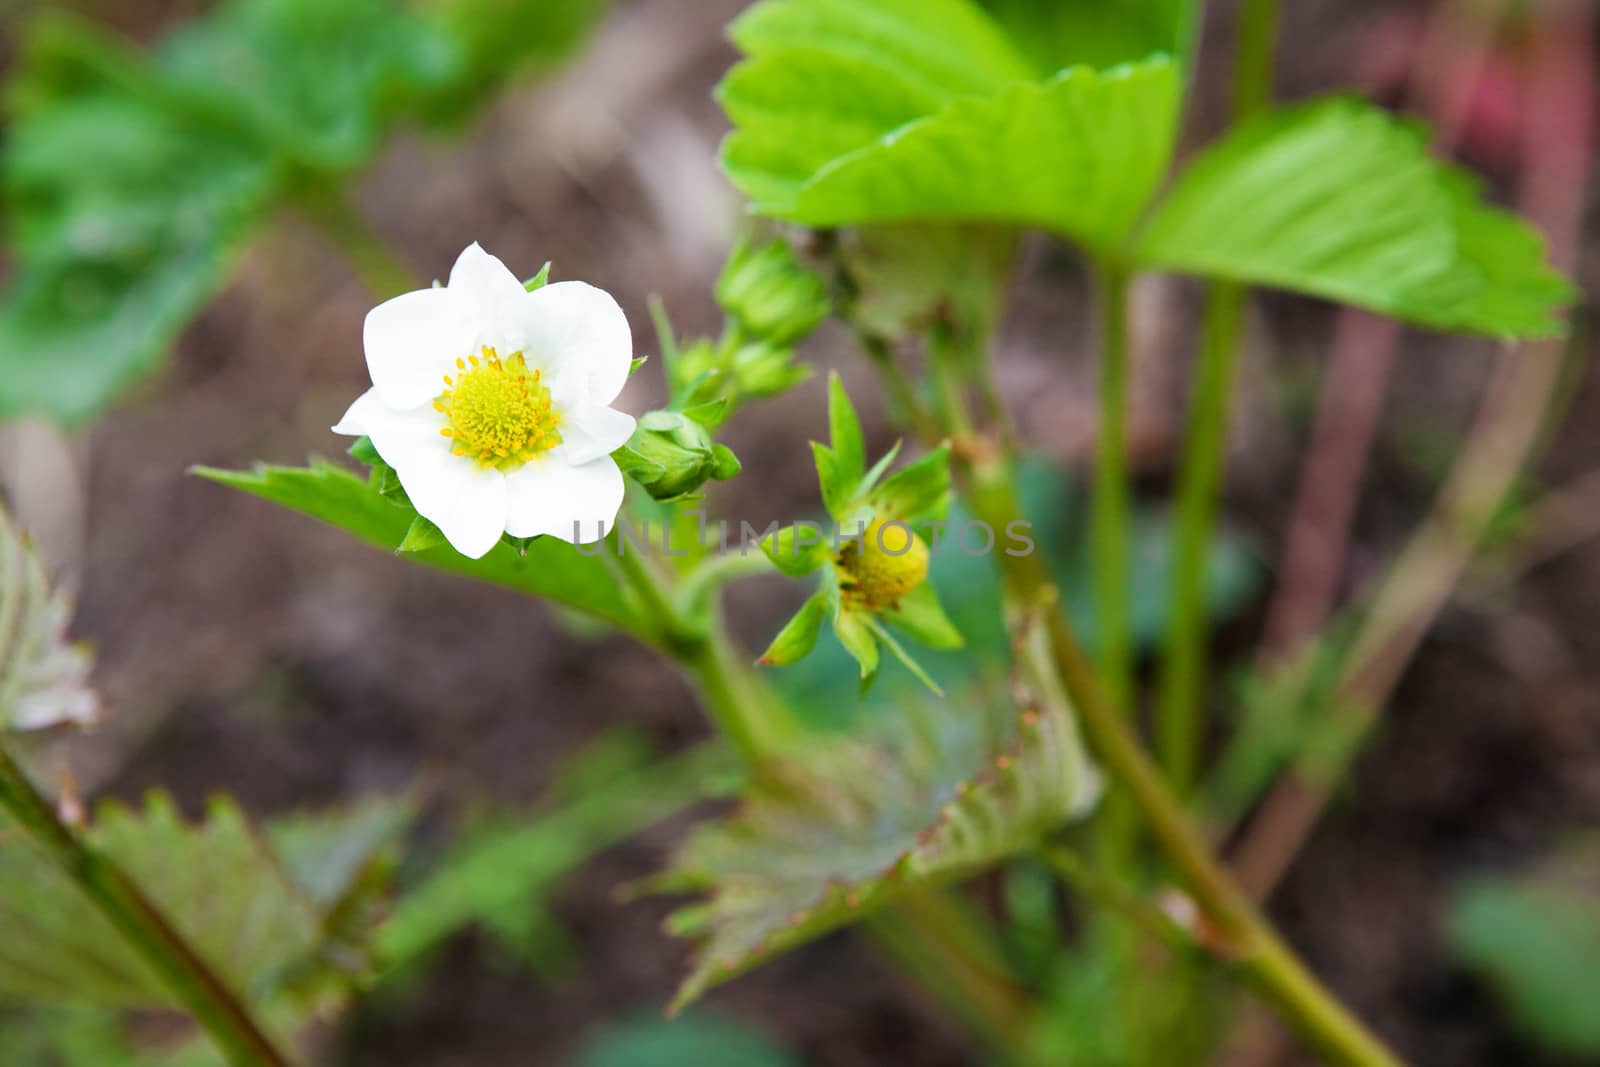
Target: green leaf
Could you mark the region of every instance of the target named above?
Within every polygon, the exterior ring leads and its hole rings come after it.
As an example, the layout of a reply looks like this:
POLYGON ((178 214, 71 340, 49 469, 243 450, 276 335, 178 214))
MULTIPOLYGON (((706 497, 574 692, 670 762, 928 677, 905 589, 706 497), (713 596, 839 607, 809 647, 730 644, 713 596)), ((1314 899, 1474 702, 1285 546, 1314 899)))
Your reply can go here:
POLYGON ((800 1061, 777 1045, 771 1038, 739 1020, 693 1015, 672 1021, 648 1017, 609 1027, 589 1042, 576 1058, 577 1067, 760 1067, 799 1067, 800 1061))
POLYGON ((865 469, 865 446, 860 422, 853 405, 837 372, 832 372, 829 379, 829 405, 830 443, 835 456, 837 477, 841 480, 841 493, 847 498, 853 496, 862 479, 865 469))
POLYGON ((1548 1048, 1571 1056, 1600 1056, 1600 1016, 1595 1010, 1595 980, 1600 971, 1600 907, 1591 891, 1481 877, 1465 884, 1451 904, 1448 928, 1451 943, 1468 966, 1488 978, 1518 1024, 1548 1048))
MULTIPOLYGON (((599 555, 588 555, 553 537, 535 539, 523 554, 502 542, 480 560, 469 560, 445 546, 415 553, 414 558, 437 568, 539 596, 592 614, 649 642, 653 637, 599 555)), ((376 547, 390 551, 406 537, 414 513, 389 503, 364 480, 341 467, 319 460, 307 468, 264 466, 254 471, 229 471, 195 467, 195 474, 255 495, 341 528, 376 547)))
POLYGON ((751 11, 776 25, 757 35, 735 33, 735 40, 752 57, 732 70, 718 92, 735 129, 723 150, 723 167, 760 212, 815 227, 864 225, 898 221, 993 221, 1048 228, 1103 251, 1121 244, 1165 171, 1175 139, 1180 87, 1175 62, 1160 56, 1105 72, 1076 67, 1043 81, 992 21, 966 3, 946 3, 953 11, 934 16, 903 0, 841 3, 774 0, 751 11))
POLYGON ((602 849, 634 835, 714 793, 727 764, 725 756, 711 747, 693 749, 652 765, 643 752, 632 762, 615 767, 611 779, 580 792, 564 791, 535 812, 491 818, 457 838, 431 875, 403 895, 378 935, 380 956, 396 966, 412 963, 464 927, 480 923, 496 934, 502 945, 526 959, 551 942, 547 930, 555 921, 545 905, 562 878, 602 849))
POLYGON ((365 873, 378 858, 398 842, 417 816, 417 804, 408 797, 371 797, 343 807, 320 810, 310 809, 272 818, 263 828, 272 850, 287 875, 302 889, 317 907, 325 910, 338 909, 361 885, 365 873))
POLYGON ((823 624, 832 612, 829 599, 824 592, 818 592, 808 599, 777 635, 759 659, 760 665, 785 666, 805 657, 815 646, 823 624))
POLYGON ((205 105, 248 129, 277 154, 309 169, 339 173, 370 158, 391 121, 414 103, 450 90, 468 62, 458 43, 413 10, 382 0, 228 0, 202 17, 180 25, 162 41, 153 59, 170 91, 204 101, 205 105))
POLYGON ((949 446, 941 446, 891 475, 871 492, 868 501, 876 517, 913 522, 925 518, 941 519, 945 515, 950 501, 949 446))
POLYGON ((1368 103, 1342 97, 1283 108, 1241 125, 1191 162, 1155 213, 1137 248, 1142 265, 1294 290, 1379 311, 1419 325, 1508 336, 1550 336, 1562 331, 1556 308, 1572 294, 1569 286, 1544 264, 1541 242, 1524 223, 1484 204, 1469 179, 1430 158, 1422 132, 1368 103))
POLYGON ((0 506, 0 731, 40 729, 64 724, 87 725, 97 721, 101 708, 99 697, 88 682, 93 659, 85 647, 70 641, 65 631, 72 614, 70 598, 52 588, 42 562, 31 543, 17 530, 4 508, 0 506))
POLYGON ((856 612, 846 610, 836 612, 834 619, 834 630, 840 641, 858 665, 861 686, 864 690, 873 680, 877 672, 880 660, 877 639, 870 624, 870 617, 856 612))
POLYGON ((1008 703, 920 698, 881 720, 891 732, 882 736, 829 737, 754 782, 741 810, 724 820, 699 827, 680 850, 668 885, 708 888, 710 897, 685 909, 678 926, 699 941, 695 963, 672 1005, 679 1009, 709 989, 777 955, 860 918, 896 898, 971 875, 1002 859, 1031 850, 1066 821, 1084 814, 1098 795, 1097 776, 1085 763, 1075 727, 1056 706, 1034 705, 1021 714, 1008 703))
POLYGON ((790 525, 761 540, 760 548, 781 572, 792 577, 797 577, 812 573, 829 562, 831 555, 827 533, 814 524, 806 522, 790 525))
MULTIPOLYGON (((212 801, 202 824, 190 825, 179 816, 168 797, 153 793, 139 811, 107 803, 88 833, 91 842, 121 864, 192 946, 233 987, 253 999, 263 999, 313 963, 323 941, 320 917, 310 897, 283 876, 274 857, 252 831, 235 805, 225 798, 212 801)), ((13 833, 0 837, 0 906, 7 914, 7 934, 0 952, 0 995, 35 1001, 123 1007, 177 1007, 167 990, 117 932, 55 866, 13 833)))
POLYGON ((87 417, 160 361, 186 323, 219 287, 269 198, 274 178, 269 160, 237 137, 163 108, 54 56, 56 30, 30 37, 13 99, 17 101, 0 175, 7 206, 6 235, 15 255, 15 275, 0 299, 0 415, 32 412, 73 423, 87 417), (84 88, 58 95, 50 84, 60 66, 84 88))
POLYGON ((926 581, 900 599, 897 605, 881 614, 884 620, 919 643, 938 649, 954 649, 962 647, 963 640, 960 632, 944 611, 935 588, 931 582, 926 581))
POLYGON ((1094 4, 1064 3, 1059 0, 984 0, 984 5, 1015 42, 1041 68, 1052 71, 1076 64, 1105 68, 1158 53, 1187 57, 1199 5, 1191 0, 1100 0, 1094 4))

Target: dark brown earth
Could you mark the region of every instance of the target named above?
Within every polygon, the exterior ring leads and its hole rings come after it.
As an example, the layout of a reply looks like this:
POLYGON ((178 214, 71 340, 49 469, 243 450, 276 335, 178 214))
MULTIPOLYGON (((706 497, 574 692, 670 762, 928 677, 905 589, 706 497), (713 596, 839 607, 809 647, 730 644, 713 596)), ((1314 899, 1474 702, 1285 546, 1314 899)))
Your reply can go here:
MULTIPOLYGON (((187 334, 170 369, 71 446, 85 484, 44 509, 59 563, 81 578, 80 631, 97 643, 112 722, 69 754, 86 790, 127 796, 162 783, 193 811, 210 791, 228 789, 261 814, 429 780, 440 811, 532 801, 563 754, 611 724, 640 723, 669 747, 706 733, 687 690, 667 665, 621 638, 575 638, 525 599, 424 571, 357 545, 339 533, 184 475, 191 463, 294 462, 343 447, 326 428, 364 385, 359 324, 372 299, 316 234, 289 218, 252 249, 234 282, 187 334)), ((1354 777, 1274 901, 1274 912, 1320 974, 1419 1065, 1551 1064, 1515 1041, 1483 989, 1449 962, 1440 936, 1441 900, 1463 872, 1533 866, 1578 828, 1600 824, 1600 543, 1590 540, 1534 568, 1512 587, 1455 603, 1428 637, 1354 777)), ((738 203, 711 166, 722 123, 707 91, 732 58, 718 29, 740 5, 730 0, 636 0, 622 4, 583 57, 554 80, 511 92, 463 142, 402 139, 361 185, 360 209, 421 275, 442 274, 461 245, 478 238, 513 265, 554 261, 557 277, 583 277, 616 293, 649 351, 646 296, 661 293, 683 334, 717 328, 709 285, 737 223, 738 203)), ((554 986, 504 965, 486 940, 464 935, 417 987, 365 1008, 345 1040, 346 1063, 395 1067, 564 1063, 575 1043, 604 1020, 659 1009, 683 968, 683 949, 658 932, 661 905, 613 903, 610 888, 655 869, 684 828, 680 822, 606 853, 566 884, 558 909, 583 951, 584 964, 554 986)), ((860 942, 837 936, 779 961, 716 995, 714 1004, 773 1029, 818 1067, 950 1067, 977 1062, 958 1031, 860 942)), ((1304 408, 1281 383, 1314 374, 1332 319, 1325 307, 1269 300, 1247 359, 1229 487, 1229 517, 1270 549, 1277 545, 1305 434, 1304 408)), ((1026 432, 1044 451, 1077 463, 1094 432, 1082 275, 1060 252, 1033 250, 1001 346, 1001 387, 1026 432)), ((1438 473, 1419 465, 1408 443, 1419 426, 1458 438, 1490 360, 1481 344, 1409 338, 1359 517, 1349 581, 1369 575, 1424 510, 1438 473)), ((753 478, 726 489, 754 520, 807 508, 814 490, 803 442, 823 428, 823 396, 816 381, 734 427, 731 442, 753 478)), ((1167 492, 1194 293, 1169 284, 1150 291, 1136 423, 1144 488, 1154 498, 1167 492)), ((1380 17, 1411 5, 1321 1, 1288 5, 1283 88, 1296 94, 1351 82, 1380 17)), ((1600 463, 1600 382, 1583 367, 1564 423, 1537 470, 1541 483, 1567 485, 1600 463)), ((754 633, 769 633, 795 595, 774 583, 739 601, 754 633)), ((870 390, 840 333, 825 329, 805 353, 870 390)), ((182 5, 147 2, 120 8, 118 22, 143 36, 182 5)), ((1243 658, 1261 623, 1259 605, 1225 630, 1222 651, 1243 658)), ((653 367, 629 397, 638 410, 660 395, 653 367)), ((1311 1062, 1290 1051, 1265 1063, 1311 1062)))

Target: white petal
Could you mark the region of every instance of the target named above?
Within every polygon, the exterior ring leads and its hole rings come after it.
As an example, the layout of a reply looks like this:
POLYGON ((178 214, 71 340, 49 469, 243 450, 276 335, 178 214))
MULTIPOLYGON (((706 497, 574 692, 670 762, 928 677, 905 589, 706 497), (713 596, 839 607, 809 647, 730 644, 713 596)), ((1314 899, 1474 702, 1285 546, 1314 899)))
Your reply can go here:
POLYGON ((405 293, 373 308, 367 315, 364 328, 364 347, 369 374, 387 406, 401 410, 417 407, 440 394, 444 388, 442 377, 453 369, 453 360, 472 351, 473 334, 460 300, 446 289, 434 288, 405 293))
POLYGON ((406 411, 397 411, 385 405, 377 389, 373 388, 358 397, 338 424, 333 427, 334 432, 353 436, 368 435, 382 458, 397 470, 419 462, 430 462, 450 455, 450 442, 438 432, 445 424, 444 417, 428 405, 406 411))
POLYGON ((616 398, 626 381, 633 356, 630 326, 619 305, 608 293, 582 282, 570 281, 548 285, 526 295, 514 305, 513 319, 505 327, 524 351, 531 366, 546 368, 556 378, 579 375, 593 403, 608 404, 616 398))
POLYGON ((497 345, 502 343, 494 324, 527 295, 523 284, 500 259, 487 252, 475 241, 461 253, 454 265, 449 276, 448 289, 463 305, 481 338, 480 343, 497 345))
POLYGON ((567 463, 560 448, 506 475, 509 496, 506 529, 515 537, 549 535, 571 543, 585 544, 598 540, 613 527, 623 499, 624 485, 620 469, 608 456, 577 466, 567 463))
POLYGON ((602 406, 589 406, 566 412, 561 431, 569 462, 578 465, 586 464, 611 453, 629 440, 635 430, 636 422, 633 416, 602 406))
POLYGON ((472 559, 480 558, 493 548, 506 528, 507 508, 506 476, 493 467, 485 468, 468 459, 447 453, 441 458, 395 467, 401 482, 418 513, 432 521, 460 554, 472 559))

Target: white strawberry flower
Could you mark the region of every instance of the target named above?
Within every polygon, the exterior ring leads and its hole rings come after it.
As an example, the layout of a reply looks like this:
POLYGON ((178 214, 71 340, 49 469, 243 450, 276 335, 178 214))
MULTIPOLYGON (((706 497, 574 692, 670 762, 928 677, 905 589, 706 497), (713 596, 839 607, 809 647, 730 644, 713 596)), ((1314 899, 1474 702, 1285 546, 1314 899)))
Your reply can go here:
POLYGON ((434 523, 458 552, 472 559, 485 555, 505 532, 517 537, 548 535, 573 543, 592 543, 612 527, 624 493, 622 474, 609 454, 632 436, 635 418, 609 407, 626 383, 632 359, 631 331, 622 310, 608 293, 580 281, 560 282, 529 291, 503 263, 474 243, 459 256, 445 285, 403 294, 373 308, 365 320, 364 349, 373 386, 353 403, 333 432, 370 438, 377 452, 396 472, 417 512, 434 523))

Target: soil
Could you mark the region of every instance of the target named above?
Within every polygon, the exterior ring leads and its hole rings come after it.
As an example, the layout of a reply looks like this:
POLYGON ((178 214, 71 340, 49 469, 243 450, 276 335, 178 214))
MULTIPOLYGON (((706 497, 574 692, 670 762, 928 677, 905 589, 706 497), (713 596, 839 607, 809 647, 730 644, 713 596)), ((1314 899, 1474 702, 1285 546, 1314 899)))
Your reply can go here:
MULTIPOLYGON (((111 722, 48 759, 68 760, 86 792, 132 796, 159 783, 193 812, 213 790, 231 791, 261 814, 427 781, 440 812, 533 801, 561 757, 612 724, 641 724, 669 748, 706 733, 686 687, 669 666, 619 637, 579 637, 518 596, 423 571, 310 522, 185 475, 192 463, 239 466, 343 451, 327 428, 365 384, 359 328, 371 298, 315 233, 288 216, 250 250, 233 284, 186 334, 169 369, 68 448, 86 483, 40 513, 59 530, 51 551, 81 585, 78 630, 96 643, 111 722)), ((1420 1065, 1552 1064, 1515 1038, 1485 990, 1450 961, 1440 933, 1441 902, 1463 873, 1536 866, 1577 829, 1600 824, 1600 543, 1589 540, 1535 567, 1510 587, 1457 601, 1431 631, 1354 776, 1272 903, 1289 937, 1356 1010, 1420 1065)), ((741 5, 733 0, 635 0, 621 4, 582 57, 555 77, 512 91, 461 141, 401 138, 360 186, 359 209, 423 277, 443 273, 462 244, 477 238, 514 265, 554 261, 556 277, 585 278, 616 293, 648 352, 647 296, 660 293, 682 334, 718 328, 709 290, 740 207, 710 163, 724 125, 707 92, 733 56, 718 31, 741 5)), ((484 938, 464 934, 416 985, 364 1007, 342 1040, 342 1063, 401 1067, 560 1063, 603 1021, 658 1010, 683 970, 684 949, 658 931, 662 905, 615 903, 611 887, 655 870, 686 827, 678 820, 604 854, 568 881, 557 905, 585 963, 553 984, 508 966, 484 938)), ((978 1061, 959 1031, 860 940, 838 935, 781 959, 713 996, 712 1006, 772 1029, 816 1067, 958 1067, 978 1061)), ((1028 437, 1062 460, 1080 464, 1095 431, 1083 277, 1059 250, 1031 250, 1001 347, 1000 387, 1028 437)), ((1314 374, 1332 319, 1326 307, 1278 298, 1263 302, 1242 382, 1227 515, 1272 555, 1306 435, 1305 407, 1266 385, 1314 374)), ((1488 367, 1489 349, 1469 342, 1408 337, 1358 521, 1348 582, 1370 574, 1426 507, 1437 473, 1420 467, 1407 435, 1421 426, 1458 438, 1488 367)), ((1165 494, 1178 430, 1193 290, 1164 281, 1143 292, 1136 426, 1144 490, 1165 494)), ((821 378, 735 426, 729 442, 761 483, 734 481, 724 495, 754 521, 810 508, 814 488, 803 442, 823 431, 821 378)), ((1297 94, 1349 83, 1376 26, 1411 4, 1287 4, 1283 90, 1297 94)), ((1537 480, 1559 486, 1590 472, 1600 451, 1600 383, 1585 365, 1537 480)), ((742 596, 735 608, 748 633, 770 633, 796 594, 776 582, 742 596)), ((822 368, 838 366, 870 398, 869 379, 841 332, 825 328, 804 350, 822 368)), ((1225 630, 1219 651, 1242 660, 1261 623, 1259 605, 1225 630)), ((121 15, 141 37, 186 5, 144 2, 121 15)), ((636 410, 660 398, 659 372, 647 367, 629 393, 636 410)), ((1273 1043, 1262 1064, 1312 1063, 1290 1043, 1273 1043)), ((873 400, 863 399, 875 444, 891 439, 873 400)))

